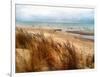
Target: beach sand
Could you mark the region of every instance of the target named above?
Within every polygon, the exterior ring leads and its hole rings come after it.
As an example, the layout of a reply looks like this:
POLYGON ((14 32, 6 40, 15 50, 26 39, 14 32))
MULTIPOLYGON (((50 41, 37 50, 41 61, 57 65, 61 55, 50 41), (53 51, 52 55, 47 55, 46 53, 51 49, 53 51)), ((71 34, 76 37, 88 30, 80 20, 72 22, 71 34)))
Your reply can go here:
MULTIPOLYGON (((75 34, 79 33, 78 34, 80 33, 78 32, 72 32, 62 31, 61 29, 57 29, 43 28, 38 28, 21 26, 17 26, 16 29, 16 33, 17 35, 19 33, 19 29, 21 29, 25 30, 28 34, 33 35, 42 33, 46 39, 48 39, 52 38, 54 42, 61 43, 59 44, 64 45, 62 44, 68 42, 73 45, 78 56, 77 57, 77 70, 78 68, 81 69, 90 68, 94 68, 94 40, 89 39, 85 38, 82 38, 80 35, 82 34, 78 35, 72 35, 75 34)), ((39 68, 39 70, 35 70, 33 71, 31 64, 31 60, 30 62, 31 57, 29 53, 29 49, 26 48, 16 47, 16 53, 17 53, 22 56, 22 59, 23 57, 26 62, 26 64, 25 66, 25 63, 21 63, 24 62, 19 58, 17 54, 16 55, 16 72, 30 72, 34 71, 32 72, 37 71, 49 71, 47 70, 51 71, 50 70, 48 67, 49 67, 44 61, 44 65, 41 64, 43 68, 39 68), (27 64, 27 69, 26 71, 26 66, 27 64)), ((60 62, 60 60, 58 64, 57 62, 57 66, 56 64, 54 69, 52 68, 51 70, 58 70, 56 69, 61 70, 59 69, 63 70, 62 68, 59 68, 62 66, 60 62)), ((38 63, 36 64, 38 65, 37 68, 38 66, 41 67, 38 64, 38 63)), ((84 34, 88 35, 88 33, 86 33, 84 34)), ((74 67, 70 69, 75 69, 74 67)), ((90 32, 89 35, 91 35, 90 32)), ((64 70, 68 70, 66 69, 68 68, 65 69, 64 70)), ((16 42, 17 44, 17 41, 16 42)))

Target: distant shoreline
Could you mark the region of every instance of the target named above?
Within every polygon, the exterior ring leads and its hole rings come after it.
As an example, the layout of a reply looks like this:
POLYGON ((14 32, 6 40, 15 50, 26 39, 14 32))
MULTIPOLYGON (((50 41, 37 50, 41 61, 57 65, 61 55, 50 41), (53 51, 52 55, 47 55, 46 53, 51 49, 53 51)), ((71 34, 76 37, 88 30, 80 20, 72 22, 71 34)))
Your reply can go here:
POLYGON ((73 30, 64 30, 59 28, 55 28, 45 27, 35 27, 28 25, 30 26, 19 25, 15 26, 21 28, 34 29, 47 29, 51 30, 55 32, 59 32, 57 31, 62 32, 70 33, 74 36, 77 36, 78 38, 78 36, 85 39, 95 40, 94 39, 94 33, 92 32, 83 31, 79 30, 81 31, 75 30, 71 29, 73 30), (80 35, 81 36, 79 36, 79 35, 80 35))
MULTIPOLYGON (((74 23, 76 24, 72 23, 21 23, 23 24, 19 23, 18 24, 16 23, 17 26, 21 26, 19 25, 24 26, 30 26, 36 28, 43 28, 56 29, 62 29, 62 31, 85 31, 93 32, 94 28, 94 24, 90 24, 86 23, 87 24, 83 23, 82 24, 80 23, 74 23)), ((75 32, 75 33, 76 33, 77 32, 75 32)))
POLYGON ((49 30, 55 32, 62 32, 67 33, 75 37, 86 40, 94 41, 94 33, 93 32, 89 32, 85 31, 87 32, 83 31, 74 31, 73 29, 71 30, 67 30, 63 31, 63 29, 57 28, 53 28, 47 27, 43 28, 45 27, 42 28, 30 26, 17 25, 16 27, 21 28, 25 28, 35 30, 33 29, 38 29, 49 30))
POLYGON ((86 35, 91 36, 95 34, 93 32, 89 32, 77 31, 66 31, 66 32, 78 34, 82 35, 86 35))

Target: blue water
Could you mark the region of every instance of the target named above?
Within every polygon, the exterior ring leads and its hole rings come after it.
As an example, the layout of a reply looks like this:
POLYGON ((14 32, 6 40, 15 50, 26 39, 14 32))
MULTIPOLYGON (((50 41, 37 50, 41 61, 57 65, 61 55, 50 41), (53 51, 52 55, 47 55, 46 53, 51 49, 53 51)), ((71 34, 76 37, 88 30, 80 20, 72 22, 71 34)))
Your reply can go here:
POLYGON ((57 29, 61 29, 65 31, 67 30, 71 30, 76 31, 74 30, 79 31, 83 31, 94 32, 94 24, 90 24, 89 22, 89 24, 85 23, 36 23, 38 22, 34 23, 25 22, 23 23, 15 23, 18 24, 26 26, 31 26, 39 28, 50 28, 57 29))
MULTIPOLYGON (((17 21, 16 25, 19 26, 17 25, 24 26, 31 26, 37 28, 45 28, 58 29, 62 29, 62 31, 82 31, 92 33, 94 33, 94 24, 90 24, 89 22, 89 24, 85 23, 38 23, 40 22, 36 23, 37 22, 33 23, 26 22, 22 23, 18 23, 17 21)), ((94 35, 81 35, 82 39, 83 38, 86 38, 94 40, 94 35)), ((75 35, 79 35, 81 34, 73 34, 75 35)))

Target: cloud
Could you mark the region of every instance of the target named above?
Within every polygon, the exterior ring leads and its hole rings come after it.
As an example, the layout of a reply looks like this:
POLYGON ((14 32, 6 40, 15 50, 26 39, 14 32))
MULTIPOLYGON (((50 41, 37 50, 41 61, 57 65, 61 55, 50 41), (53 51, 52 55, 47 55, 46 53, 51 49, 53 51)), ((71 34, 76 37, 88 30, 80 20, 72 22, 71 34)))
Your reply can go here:
POLYGON ((16 19, 17 21, 32 22, 59 22, 74 23, 86 22, 87 21, 92 22, 94 19, 94 10, 92 9, 75 8, 69 8, 55 7, 50 7, 38 6, 20 5, 16 5, 16 19))

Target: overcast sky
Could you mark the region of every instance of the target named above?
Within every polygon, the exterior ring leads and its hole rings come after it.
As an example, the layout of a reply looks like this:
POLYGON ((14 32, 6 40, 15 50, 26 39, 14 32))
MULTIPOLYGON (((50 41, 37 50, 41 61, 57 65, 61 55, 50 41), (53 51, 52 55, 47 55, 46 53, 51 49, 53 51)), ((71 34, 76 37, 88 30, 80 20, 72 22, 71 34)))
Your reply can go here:
POLYGON ((61 22, 68 23, 93 23, 94 19, 94 9, 90 9, 78 8, 71 8, 55 7, 48 7, 40 6, 24 5, 16 5, 16 21, 19 22, 59 22, 63 23, 61 22))

